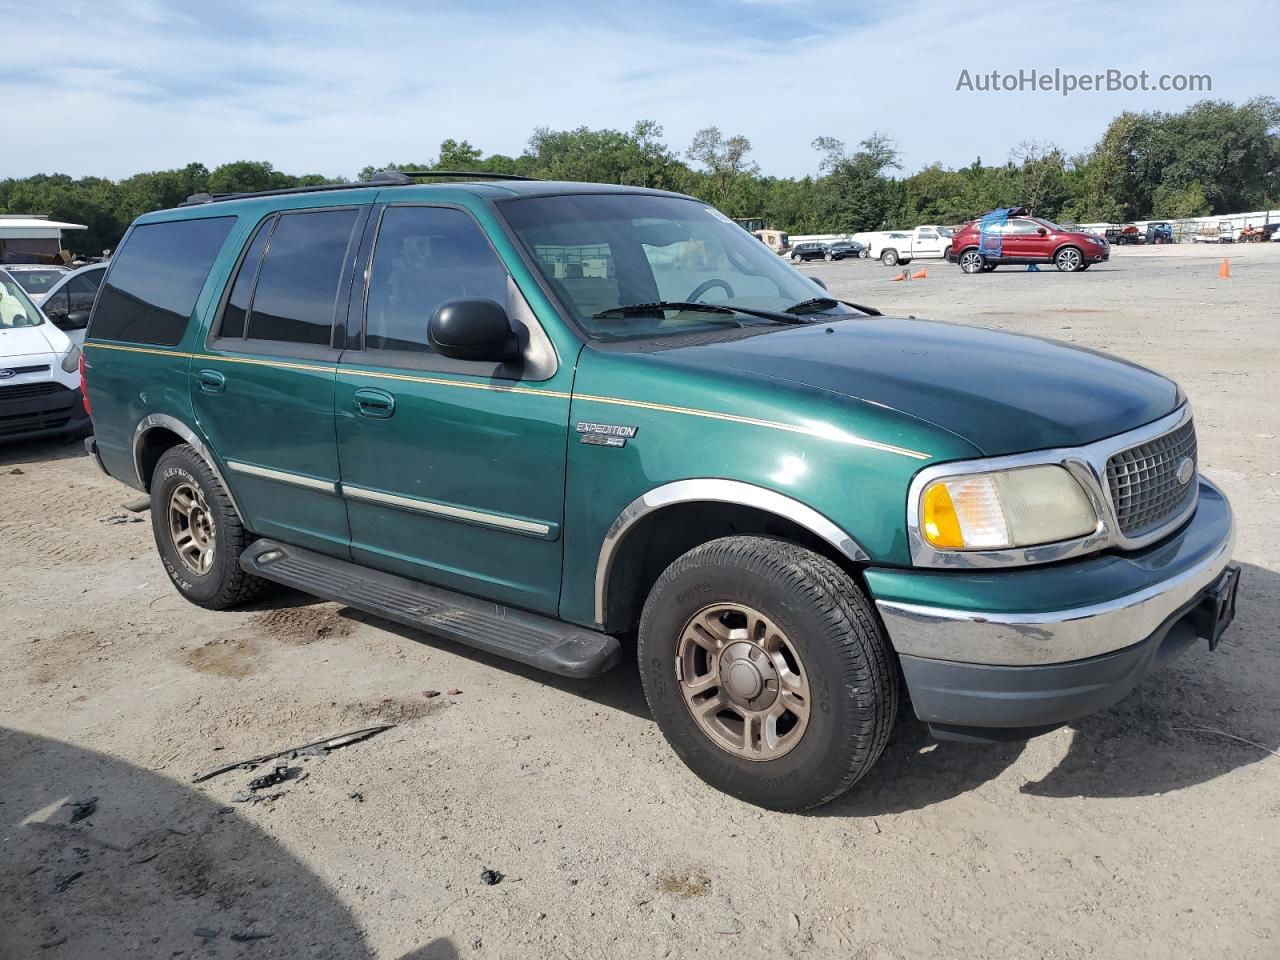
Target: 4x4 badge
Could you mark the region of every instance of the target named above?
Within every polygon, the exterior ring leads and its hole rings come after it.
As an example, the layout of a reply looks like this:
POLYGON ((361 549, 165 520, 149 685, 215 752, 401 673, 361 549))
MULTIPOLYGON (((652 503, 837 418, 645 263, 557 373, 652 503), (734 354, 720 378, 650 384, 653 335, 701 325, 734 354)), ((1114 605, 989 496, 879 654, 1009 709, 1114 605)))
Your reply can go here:
POLYGON ((576 423, 576 431, 580 434, 582 443, 615 447, 624 447, 628 439, 634 438, 638 431, 637 426, 580 421, 576 423))

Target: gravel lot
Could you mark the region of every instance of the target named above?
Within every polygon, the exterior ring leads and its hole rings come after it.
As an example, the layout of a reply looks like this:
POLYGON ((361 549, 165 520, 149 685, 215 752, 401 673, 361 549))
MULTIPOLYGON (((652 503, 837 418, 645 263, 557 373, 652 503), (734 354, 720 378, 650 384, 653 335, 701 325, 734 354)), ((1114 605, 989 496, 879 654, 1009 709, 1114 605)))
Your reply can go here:
POLYGON ((155 555, 149 523, 107 522, 134 493, 97 473, 76 444, 32 443, 0 448, 0 676, 0 957, 571 957, 1018 957, 1280 957, 1280 765, 1280 668, 1276 659, 1280 606, 1280 243, 1263 246, 1119 249, 1112 262, 1078 275, 1010 268, 972 278, 935 261, 926 281, 888 282, 895 271, 868 260, 803 266, 839 296, 898 312, 1054 337, 1127 357, 1176 377, 1196 405, 1203 469, 1230 494, 1240 520, 1236 557, 1244 566, 1238 621, 1216 654, 1194 650, 1113 709, 1023 745, 933 744, 914 720, 902 720, 879 767, 852 794, 811 816, 764 813, 707 789, 671 755, 647 712, 633 664, 591 682, 554 680, 331 604, 281 592, 245 612, 210 613, 185 603, 170 586, 155 555), (195 770, 383 721, 399 725, 366 743, 292 764, 308 773, 259 805, 231 802, 258 770, 191 784, 195 770), (75 825, 64 802, 94 797, 97 809, 75 825), (1234 279, 1216 278, 1222 255, 1230 254, 1234 279), (485 868, 506 874, 496 886, 480 883, 485 868))

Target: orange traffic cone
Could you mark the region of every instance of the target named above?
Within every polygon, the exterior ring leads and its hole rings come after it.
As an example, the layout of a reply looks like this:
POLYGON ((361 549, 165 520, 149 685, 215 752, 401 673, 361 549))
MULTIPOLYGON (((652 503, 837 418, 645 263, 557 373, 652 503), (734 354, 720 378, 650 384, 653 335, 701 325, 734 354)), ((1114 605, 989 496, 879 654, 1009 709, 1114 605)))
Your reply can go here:
POLYGON ((906 279, 905 274, 897 274, 890 278, 891 282, 898 282, 906 279))
POLYGON ((927 269, 922 269, 911 275, 911 279, 927 279, 928 275, 927 273, 927 269))
POLYGON ((1219 278, 1231 278, 1228 258, 1223 258, 1221 266, 1218 275, 1219 278))

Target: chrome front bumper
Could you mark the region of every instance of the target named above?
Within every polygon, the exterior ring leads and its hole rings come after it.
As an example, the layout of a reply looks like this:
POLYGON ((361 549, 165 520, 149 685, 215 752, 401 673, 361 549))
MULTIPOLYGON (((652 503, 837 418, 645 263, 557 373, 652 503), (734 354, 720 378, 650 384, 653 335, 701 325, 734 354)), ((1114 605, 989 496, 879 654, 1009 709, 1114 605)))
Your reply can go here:
MULTIPOLYGON (((1079 593, 1072 587, 1118 575, 1143 585, 1109 598, 1076 606, 1021 612, 991 612, 909 602, 899 598, 877 598, 876 603, 893 647, 900 655, 960 663, 1009 666, 1024 666, 1066 663, 1111 653, 1142 643, 1178 612, 1193 604, 1222 574, 1230 562, 1235 537, 1234 520, 1227 500, 1215 486, 1201 478, 1200 500, 1195 513, 1183 528, 1166 540, 1131 555, 1100 555, 1101 561, 1090 558, 1040 568, 1038 573, 1063 599, 1079 593)), ((1035 573, 1026 569, 1017 571, 988 571, 973 579, 975 592, 1002 601, 1035 573)), ((934 573, 923 576, 964 576, 934 573)))

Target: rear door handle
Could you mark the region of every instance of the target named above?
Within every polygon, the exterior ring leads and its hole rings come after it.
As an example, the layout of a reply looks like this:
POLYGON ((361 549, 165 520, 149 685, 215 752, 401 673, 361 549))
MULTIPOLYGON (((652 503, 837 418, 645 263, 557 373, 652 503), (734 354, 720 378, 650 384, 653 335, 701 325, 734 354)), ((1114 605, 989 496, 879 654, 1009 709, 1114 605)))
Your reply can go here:
POLYGON ((372 418, 383 419, 389 418, 394 414, 395 406, 395 399, 393 395, 384 391, 372 388, 358 388, 353 395, 353 403, 360 415, 372 418))
POLYGON ((224 392, 226 384, 226 378, 221 372, 205 369, 197 372, 197 378, 201 391, 210 394, 220 394, 224 392))

